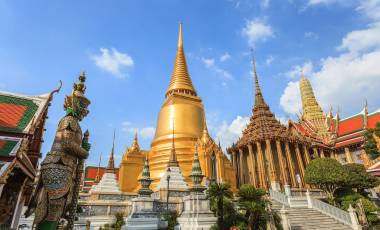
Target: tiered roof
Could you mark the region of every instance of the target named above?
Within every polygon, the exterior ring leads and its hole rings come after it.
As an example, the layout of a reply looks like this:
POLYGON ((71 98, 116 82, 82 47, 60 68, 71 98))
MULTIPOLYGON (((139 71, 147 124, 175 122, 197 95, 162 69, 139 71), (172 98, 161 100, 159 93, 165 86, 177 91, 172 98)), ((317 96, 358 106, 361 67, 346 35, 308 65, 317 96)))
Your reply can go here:
POLYGON ((19 167, 28 176, 33 180, 36 174, 37 161, 41 154, 40 151, 42 140, 43 130, 48 110, 49 103, 53 98, 53 94, 59 91, 60 87, 59 88, 47 94, 36 96, 28 96, 0 91, 0 183, 5 180, 14 167, 19 167))
POLYGON ((255 84, 255 99, 254 106, 252 111, 253 113, 250 119, 249 123, 243 132, 242 136, 234 146, 238 148, 257 141, 262 141, 267 139, 290 140, 296 140, 297 138, 290 133, 284 125, 283 125, 277 120, 267 104, 264 99, 261 91, 257 75, 255 63, 253 61, 253 68, 255 84))

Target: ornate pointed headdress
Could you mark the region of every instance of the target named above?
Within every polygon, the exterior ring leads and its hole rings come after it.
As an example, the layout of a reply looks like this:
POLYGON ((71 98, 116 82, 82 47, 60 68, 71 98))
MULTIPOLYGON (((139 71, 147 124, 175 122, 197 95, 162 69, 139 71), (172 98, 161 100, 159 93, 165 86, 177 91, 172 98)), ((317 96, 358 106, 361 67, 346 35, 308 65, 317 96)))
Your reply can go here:
POLYGON ((88 115, 89 111, 87 108, 90 104, 90 100, 86 98, 84 94, 86 89, 85 82, 86 78, 85 73, 86 72, 82 71, 79 76, 79 81, 73 85, 73 90, 71 95, 67 95, 65 99, 64 106, 64 108, 67 113, 72 115, 76 117, 80 120, 86 116, 88 115))

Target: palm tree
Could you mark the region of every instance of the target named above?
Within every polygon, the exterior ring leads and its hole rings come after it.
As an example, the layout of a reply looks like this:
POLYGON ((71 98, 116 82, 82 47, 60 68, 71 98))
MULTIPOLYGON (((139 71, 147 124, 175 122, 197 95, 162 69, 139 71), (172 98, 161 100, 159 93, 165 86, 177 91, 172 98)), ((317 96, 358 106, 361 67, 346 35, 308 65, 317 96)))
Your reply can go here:
POLYGON ((249 184, 245 184, 240 187, 238 194, 239 200, 238 200, 240 208, 245 211, 248 222, 248 230, 257 229, 266 229, 267 221, 271 222, 274 221, 277 229, 281 228, 280 225, 278 216, 271 209, 267 209, 270 204, 269 200, 265 198, 266 191, 262 189, 258 189, 249 184))
POLYGON ((224 212, 223 207, 224 199, 227 198, 232 198, 233 194, 231 190, 230 191, 231 186, 229 184, 225 183, 220 183, 215 182, 211 183, 207 191, 206 190, 207 196, 207 198, 210 199, 212 203, 216 203, 217 205, 216 212, 218 219, 218 228, 219 230, 223 230, 224 228, 224 212))

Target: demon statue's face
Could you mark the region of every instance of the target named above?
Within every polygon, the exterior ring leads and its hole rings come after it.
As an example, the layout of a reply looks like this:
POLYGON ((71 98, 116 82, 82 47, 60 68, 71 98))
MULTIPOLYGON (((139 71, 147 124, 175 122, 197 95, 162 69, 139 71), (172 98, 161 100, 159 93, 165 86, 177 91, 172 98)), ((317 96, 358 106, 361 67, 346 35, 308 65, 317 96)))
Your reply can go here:
POLYGON ((73 87, 73 91, 71 95, 65 97, 64 108, 66 111, 66 113, 71 115, 75 117, 79 120, 81 120, 86 116, 87 116, 89 112, 88 107, 90 103, 90 101, 86 98, 84 94, 86 89, 85 82, 86 78, 84 72, 82 72, 79 77, 79 81, 78 83, 74 83, 73 87))

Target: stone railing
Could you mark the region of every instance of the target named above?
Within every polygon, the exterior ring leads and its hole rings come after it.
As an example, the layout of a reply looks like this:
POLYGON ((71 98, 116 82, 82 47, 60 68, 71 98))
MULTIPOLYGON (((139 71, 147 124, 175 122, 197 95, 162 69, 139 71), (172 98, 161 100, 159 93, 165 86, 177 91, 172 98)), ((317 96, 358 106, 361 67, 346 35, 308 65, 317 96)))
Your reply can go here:
POLYGON ((280 192, 269 189, 270 195, 271 198, 282 204, 289 206, 289 201, 287 195, 284 194, 280 192))
POLYGON ((354 209, 350 204, 348 211, 348 212, 331 205, 320 200, 311 197, 309 191, 307 191, 306 194, 308 204, 308 208, 312 208, 317 210, 326 215, 327 215, 344 224, 351 226, 352 229, 357 230, 361 230, 362 228, 359 223, 358 220, 356 213, 354 209))
POLYGON ((321 212, 347 225, 351 225, 352 223, 349 213, 343 210, 338 208, 319 200, 312 198, 311 199, 312 208, 316 209, 321 212))

